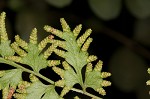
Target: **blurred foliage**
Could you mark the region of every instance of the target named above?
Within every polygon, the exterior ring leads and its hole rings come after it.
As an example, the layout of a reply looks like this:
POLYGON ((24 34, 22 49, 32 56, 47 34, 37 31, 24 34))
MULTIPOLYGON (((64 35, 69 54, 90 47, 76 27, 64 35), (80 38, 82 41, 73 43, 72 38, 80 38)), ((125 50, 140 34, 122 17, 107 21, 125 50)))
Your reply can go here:
POLYGON ((105 20, 108 20, 116 18, 119 14, 121 9, 121 0, 89 0, 89 4, 93 12, 99 17, 105 20))
POLYGON ((22 0, 9 0, 8 5, 11 9, 16 11, 22 9, 24 6, 25 2, 22 0))
MULTIPOLYGON (((150 63, 150 59, 143 55, 143 56, 136 52, 137 46, 127 41, 124 37, 126 37, 134 41, 138 44, 144 46, 143 49, 146 49, 149 53, 150 45, 150 4, 150 0, 0 0, 0 11, 6 10, 9 17, 8 21, 10 29, 7 29, 9 33, 14 32, 20 35, 25 41, 28 36, 32 28, 35 27, 37 28, 39 35, 39 40, 46 36, 42 28, 46 24, 51 24, 54 26, 58 27, 56 21, 61 17, 65 17, 69 24, 72 23, 71 26, 72 27, 76 24, 83 23, 83 28, 91 27, 94 32, 92 36, 96 38, 90 46, 95 47, 94 52, 92 49, 91 53, 99 53, 99 57, 104 61, 104 65, 109 65, 105 67, 113 74, 111 79, 113 82, 112 89, 109 89, 111 94, 104 98, 110 99, 114 98, 131 99, 135 99, 135 98, 128 97, 133 95, 128 93, 132 93, 136 94, 137 99, 149 99, 150 97, 148 94, 149 87, 145 84, 149 76, 146 71, 150 63), (119 43, 127 44, 129 48, 124 47, 120 48, 121 44, 119 43), (106 27, 113 30, 106 33, 109 31, 104 31, 104 27, 106 27), (122 38, 114 33, 114 30, 119 34, 122 38), (119 42, 116 42, 117 38, 119 42), (131 48, 135 48, 134 50, 131 48)), ((146 55, 150 57, 150 56, 150 55, 146 55)))
POLYGON ((146 46, 150 47, 150 16, 149 18, 138 20, 136 21, 134 31, 134 39, 138 41, 146 46))
POLYGON ((110 72, 113 74, 112 79, 112 80, 116 86, 120 88, 122 90, 127 91, 125 92, 130 92, 138 89, 141 85, 142 84, 144 83, 146 78, 144 77, 147 72, 144 72, 148 69, 144 67, 146 66, 146 64, 144 60, 142 58, 132 51, 129 50, 129 49, 122 47, 120 48, 119 48, 115 51, 111 57, 109 64, 110 66, 109 65, 110 69, 110 72))
MULTIPOLYGON (((121 8, 122 2, 124 0, 112 0, 114 1, 110 0, 89 0, 89 4, 94 13, 99 17, 105 20, 108 20, 113 19, 117 17, 118 17, 118 16, 120 12, 122 7, 121 8)), ((146 18, 150 16, 150 10, 147 9, 150 9, 150 0, 125 0, 125 2, 126 6, 131 13, 131 14, 137 18, 146 18)))
POLYGON ((56 7, 60 8, 64 7, 68 5, 73 1, 71 0, 44 0, 46 1, 51 5, 55 6, 56 7))
POLYGON ((126 1, 126 5, 129 11, 137 18, 142 18, 140 19, 145 18, 146 18, 150 16, 150 9, 149 11, 150 7, 150 0, 124 0, 126 1))

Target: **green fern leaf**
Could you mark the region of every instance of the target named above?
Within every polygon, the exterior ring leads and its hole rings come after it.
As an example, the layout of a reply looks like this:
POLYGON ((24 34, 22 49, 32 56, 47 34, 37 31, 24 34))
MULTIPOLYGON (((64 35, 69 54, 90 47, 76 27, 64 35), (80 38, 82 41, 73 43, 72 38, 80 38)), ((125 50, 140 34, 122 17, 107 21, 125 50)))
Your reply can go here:
POLYGON ((107 72, 101 72, 102 66, 102 61, 99 61, 96 65, 94 69, 92 69, 92 64, 90 63, 87 65, 85 78, 85 82, 84 83, 86 87, 88 87, 92 88, 96 91, 100 93, 98 94, 105 95, 106 95, 106 93, 104 89, 102 87, 110 86, 111 84, 111 82, 104 80, 102 79, 110 76, 111 76, 111 74, 107 72))
POLYGON ((20 69, 13 69, 11 70, 6 70, 0 71, 0 78, 1 76, 0 81, 0 90, 3 90, 3 99, 7 99, 11 98, 13 93, 14 93, 16 88, 20 81, 21 83, 22 79, 22 70, 20 69))
POLYGON ((40 52, 46 47, 47 43, 50 43, 52 39, 49 38, 49 36, 47 37, 38 44, 37 43, 37 32, 36 28, 34 28, 31 33, 29 43, 28 43, 21 39, 18 35, 16 36, 15 37, 16 42, 12 43, 11 45, 12 47, 19 56, 15 56, 5 57, 7 59, 17 62, 25 64, 30 66, 35 72, 39 72, 42 69, 47 67, 48 66, 54 66, 60 64, 60 61, 56 60, 48 60, 46 59, 50 56, 53 51, 57 46, 54 44, 53 44, 43 53, 40 52))
POLYGON ((56 82, 55 85, 58 86, 64 87, 64 88, 61 93, 61 96, 63 96, 76 84, 80 84, 82 88, 83 92, 85 92, 87 87, 93 88, 101 94, 104 95, 101 91, 103 91, 105 90, 102 90, 102 86, 105 86, 105 82, 106 83, 109 83, 107 84, 106 85, 110 85, 112 83, 104 81, 103 81, 100 69, 99 65, 95 66, 95 70, 92 70, 92 67, 90 72, 86 72, 85 75, 85 81, 83 81, 83 76, 81 72, 84 66, 85 66, 91 62, 96 60, 97 58, 97 57, 93 55, 89 55, 87 51, 91 42, 92 42, 92 38, 89 37, 92 31, 91 29, 86 30, 86 31, 83 35, 78 38, 77 37, 82 27, 82 25, 78 25, 72 32, 69 26, 63 18, 60 20, 63 30, 63 31, 58 30, 53 28, 50 26, 45 26, 44 29, 48 32, 50 32, 55 35, 59 37, 65 41, 57 40, 55 40, 55 41, 59 47, 63 48, 64 50, 59 49, 55 49, 54 52, 58 55, 62 57, 66 60, 63 64, 64 69, 62 69, 58 67, 53 67, 53 70, 63 79, 56 82), (94 82, 96 84, 91 84, 94 82), (97 87, 99 88, 96 88, 97 87))
POLYGON ((14 69, 10 70, 0 71, 0 78, 1 76, 0 81, 0 88, 3 89, 8 86, 17 86, 20 81, 22 81, 22 70, 20 69, 14 69))
POLYGON ((32 85, 28 88, 27 88, 26 92, 27 90, 27 95, 25 99, 32 99, 34 97, 36 99, 62 99, 57 93, 55 90, 55 87, 52 85, 46 85, 42 84, 39 80, 38 82, 33 82, 35 83, 31 84, 32 85))
POLYGON ((59 96, 57 92, 55 90, 55 86, 53 85, 46 85, 41 82, 37 77, 31 74, 30 75, 30 79, 32 83, 26 82, 27 81, 21 82, 18 86, 17 93, 14 94, 14 97, 18 99, 32 99, 34 96, 34 99, 63 99, 63 98, 59 96))

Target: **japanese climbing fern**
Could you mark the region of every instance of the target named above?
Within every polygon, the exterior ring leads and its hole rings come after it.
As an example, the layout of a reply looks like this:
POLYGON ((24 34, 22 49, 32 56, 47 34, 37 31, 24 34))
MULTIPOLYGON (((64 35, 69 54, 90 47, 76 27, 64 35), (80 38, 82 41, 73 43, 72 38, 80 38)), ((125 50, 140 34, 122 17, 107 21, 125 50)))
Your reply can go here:
MULTIPOLYGON (((91 88, 98 92, 100 95, 105 95, 106 93, 103 87, 110 86, 112 83, 103 79, 112 75, 107 72, 102 72, 102 61, 97 60, 97 56, 93 55, 89 55, 88 50, 89 46, 93 39, 89 37, 92 31, 91 29, 86 30, 84 34, 79 37, 79 34, 81 30, 82 26, 81 24, 75 27, 72 32, 70 28, 66 21, 62 17, 60 20, 62 27, 63 31, 55 29, 52 27, 47 25, 43 28, 51 34, 48 36, 39 43, 36 41, 38 40, 37 35, 37 29, 35 28, 33 29, 29 38, 29 42, 25 42, 25 41, 21 39, 19 35, 15 35, 15 40, 12 44, 8 38, 5 26, 5 12, 2 12, 0 16, 0 63, 4 63, 15 67, 15 69, 5 70, 0 70, 0 88, 2 91, 3 99, 10 99, 13 97, 17 99, 34 99, 49 99, 63 99, 64 95, 65 95, 71 90, 76 92, 81 93, 90 97, 93 99, 103 99, 99 97, 91 94, 85 89, 91 88), (54 81, 42 75, 39 71, 46 68, 49 67, 57 74, 62 78, 58 81, 54 81), (26 72, 30 74, 29 77, 30 81, 24 81, 22 77, 22 72, 26 72), (63 58, 65 60, 58 60, 50 59, 49 56, 53 53, 58 56, 63 58), (62 89, 60 95, 55 89, 55 87, 61 87, 62 89), (46 86, 39 78, 40 78, 50 83, 46 86), (80 85, 82 89, 78 89, 73 86, 77 84, 80 85), (98 61, 94 67, 92 61, 98 61), (31 69, 25 67, 24 64, 29 66, 31 69), (55 36, 59 37, 61 39, 55 39, 55 36), (82 71, 84 67, 86 68, 85 72, 82 71)), ((74 99, 80 99, 77 95, 74 99)))

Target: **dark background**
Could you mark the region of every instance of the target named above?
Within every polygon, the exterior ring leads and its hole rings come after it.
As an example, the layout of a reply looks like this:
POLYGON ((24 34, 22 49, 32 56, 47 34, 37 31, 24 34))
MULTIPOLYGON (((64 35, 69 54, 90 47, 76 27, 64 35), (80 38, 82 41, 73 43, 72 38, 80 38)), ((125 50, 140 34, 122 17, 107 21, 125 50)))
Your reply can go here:
MULTIPOLYGON (((139 17, 138 15, 133 14, 128 7, 124 0, 120 4, 121 6, 119 14, 114 17, 109 17, 111 18, 106 19, 98 15, 91 7, 89 1, 91 0, 72 0, 72 2, 68 4, 64 4, 63 6, 58 6, 54 4, 50 3, 45 0, 0 0, 0 12, 5 11, 7 15, 6 22, 7 30, 10 38, 13 42, 14 35, 19 34, 24 40, 28 41, 28 37, 33 27, 37 27, 39 34, 38 33, 40 41, 44 37, 48 35, 43 29, 43 26, 47 24, 53 27, 57 28, 61 30, 61 26, 59 20, 62 16, 67 22, 73 30, 76 25, 81 24, 83 25, 82 31, 83 34, 86 29, 91 28, 94 32, 90 35, 94 39, 89 49, 89 53, 92 54, 97 55, 99 59, 103 61, 103 70, 108 71, 112 73, 112 77, 108 78, 112 83, 112 86, 105 88, 107 93, 104 99, 150 99, 149 92, 149 86, 146 86, 146 82, 149 78, 149 74, 147 72, 147 68, 149 67, 150 59, 150 51, 149 53, 150 45, 150 28, 149 30, 150 22, 150 14, 143 17, 139 17), (138 37, 137 36, 139 32, 143 32, 138 37)), ((66 98, 71 99, 78 93, 70 92, 66 96, 66 98)), ((92 90, 88 90, 94 94, 100 96, 100 95, 92 90)), ((86 96, 80 95, 84 99, 89 99, 86 96)), ((106 9, 108 7, 112 5, 106 5, 106 9)), ((110 12, 113 13, 113 8, 112 8, 110 12)), ((107 0, 108 2, 112 2, 111 0, 107 0)), ((45 75, 49 75, 47 72, 45 75)), ((106 10, 104 7, 104 12, 106 10)), ((105 1, 101 0, 99 1, 105 1)), ((145 2, 145 0, 142 1, 145 2)))

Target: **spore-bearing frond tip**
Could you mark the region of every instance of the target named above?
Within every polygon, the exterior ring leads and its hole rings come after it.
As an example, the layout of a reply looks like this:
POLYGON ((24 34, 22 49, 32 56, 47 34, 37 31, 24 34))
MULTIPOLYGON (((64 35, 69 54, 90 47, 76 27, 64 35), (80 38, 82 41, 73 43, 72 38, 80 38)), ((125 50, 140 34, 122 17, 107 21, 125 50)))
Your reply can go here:
POLYGON ((106 87, 111 85, 111 82, 109 81, 103 80, 101 84, 103 87, 106 87))
POLYGON ((20 46, 24 49, 28 49, 28 43, 21 39, 19 35, 16 35, 15 38, 15 40, 19 46, 20 46))
POLYGON ((102 72, 101 75, 102 78, 106 78, 111 76, 111 73, 107 72, 102 72))
POLYGON ((38 29, 34 28, 31 33, 29 41, 31 42, 29 43, 36 44, 37 44, 37 30, 38 29))
POLYGON ((88 63, 86 67, 86 72, 91 72, 93 67, 92 64, 93 63, 88 63))
POLYGON ((2 12, 0 16, 0 32, 1 38, 1 42, 4 42, 8 40, 8 36, 6 31, 5 22, 6 13, 4 12, 2 12))
POLYGON ((80 48, 82 45, 83 43, 84 45, 84 43, 88 37, 89 37, 92 32, 92 30, 91 29, 87 29, 84 34, 77 39, 77 43, 80 48))
POLYGON ((51 33, 61 38, 62 38, 63 32, 50 26, 46 25, 44 26, 44 30, 46 30, 46 31, 51 33))
POLYGON ((69 26, 65 20, 64 18, 60 18, 60 21, 62 26, 63 32, 70 32, 71 30, 69 26))
POLYGON ((61 95, 60 96, 62 97, 67 94, 70 90, 71 88, 67 86, 65 86, 61 92, 61 95))
POLYGON ((16 53, 22 57, 26 56, 27 54, 23 49, 19 48, 19 45, 15 42, 11 44, 11 46, 15 51, 16 53))
POLYGON ((76 26, 73 31, 75 37, 76 35, 76 38, 79 34, 82 28, 82 24, 80 24, 76 26))
POLYGON ((93 39, 89 37, 83 45, 81 49, 82 51, 86 52, 88 49, 90 45, 90 44, 93 40, 93 39))

